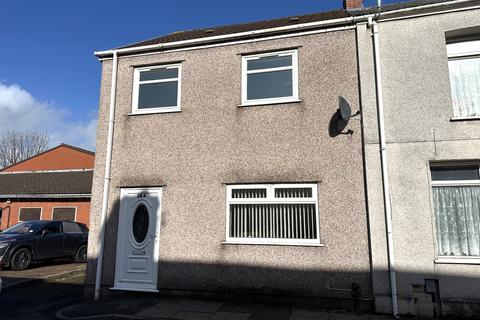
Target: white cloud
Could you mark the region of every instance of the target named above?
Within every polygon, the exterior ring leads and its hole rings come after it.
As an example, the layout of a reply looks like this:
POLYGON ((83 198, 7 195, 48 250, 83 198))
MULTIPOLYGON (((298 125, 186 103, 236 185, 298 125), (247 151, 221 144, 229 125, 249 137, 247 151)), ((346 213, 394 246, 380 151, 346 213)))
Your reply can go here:
POLYGON ((71 112, 67 109, 56 106, 52 103, 39 101, 32 96, 29 92, 14 84, 8 85, 0 83, 0 131, 14 129, 21 131, 26 130, 45 132, 50 137, 50 145, 54 146, 63 142, 91 150, 95 150, 95 140, 97 123, 97 119, 93 118, 88 121, 72 121, 70 118, 71 112))

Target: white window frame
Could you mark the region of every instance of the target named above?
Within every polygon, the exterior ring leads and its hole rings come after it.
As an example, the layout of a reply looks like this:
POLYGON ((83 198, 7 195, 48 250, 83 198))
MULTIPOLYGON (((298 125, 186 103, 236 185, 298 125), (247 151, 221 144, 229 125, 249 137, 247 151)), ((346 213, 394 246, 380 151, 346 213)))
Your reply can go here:
POLYGON ((21 220, 21 213, 22 209, 40 209, 40 219, 38 220, 42 220, 43 218, 43 207, 20 207, 18 213, 18 222, 22 222, 25 220, 21 220))
POLYGON ((226 214, 225 239, 224 244, 250 244, 263 245, 316 246, 323 246, 320 241, 320 232, 318 194, 317 184, 313 183, 293 183, 291 184, 280 183, 276 184, 247 184, 227 185, 226 190, 226 214), (316 226, 317 239, 289 239, 267 238, 260 238, 230 237, 229 228, 230 230, 230 204, 276 204, 274 203, 287 204, 293 203, 300 204, 315 204, 316 226), (312 198, 275 198, 275 188, 312 188, 312 198), (232 189, 261 189, 265 188, 267 193, 265 198, 232 198, 232 189))
POLYGON ((54 206, 56 207, 52 207, 51 218, 51 220, 54 220, 54 210, 57 209, 63 209, 74 208, 75 210, 74 220, 71 222, 76 222, 77 220, 77 215, 78 207, 76 206, 54 206))
POLYGON ((242 56, 242 99, 241 106, 246 106, 268 104, 296 102, 300 101, 298 97, 298 49, 292 50, 272 52, 259 54, 242 56), (248 74, 272 72, 273 71, 281 71, 284 70, 292 70, 292 96, 272 98, 256 99, 247 100, 247 88, 248 74), (286 56, 291 54, 292 58, 292 66, 271 68, 255 70, 247 70, 248 61, 255 60, 263 57, 274 56, 286 56))
MULTIPOLYGON (((462 180, 436 180, 434 181, 431 177, 431 183, 432 187, 439 186, 444 186, 448 187, 453 186, 453 187, 458 186, 480 186, 480 179, 462 180)), ((480 165, 476 163, 442 163, 440 164, 432 164, 430 165, 430 169, 438 167, 448 167, 455 168, 465 166, 476 166, 480 176, 480 165)))
POLYGON ((133 93, 132 96, 132 114, 143 114, 162 113, 177 112, 181 111, 181 84, 182 64, 165 64, 167 65, 162 65, 143 67, 139 67, 134 69, 133 93), (140 84, 158 83, 165 82, 171 82, 173 81, 177 81, 177 104, 174 106, 161 107, 149 108, 138 108, 139 90, 140 84), (156 70, 157 69, 178 69, 178 76, 173 78, 161 79, 156 80, 140 81, 140 73, 146 71, 156 70))
MULTIPOLYGON (((449 67, 449 73, 450 71, 450 61, 461 60, 465 60, 475 58, 480 58, 480 38, 479 40, 461 41, 447 44, 447 52, 449 67)), ((480 119, 480 116, 454 116, 450 119, 453 121, 465 120, 480 119)), ((452 83, 449 84, 452 86, 452 83)), ((451 111, 455 112, 454 110, 451 111)), ((452 107, 453 110, 453 104, 452 107)))
MULTIPOLYGON (((477 163, 470 163, 441 163, 435 164, 431 163, 430 166, 431 195, 432 203, 432 210, 434 210, 433 195, 433 187, 451 187, 474 186, 480 186, 480 179, 464 180, 438 180, 434 181, 431 176, 431 169, 437 167, 451 167, 453 168, 463 166, 476 166, 480 176, 480 165, 477 163)), ((433 262, 438 263, 444 263, 467 264, 478 264, 480 261, 480 256, 449 256, 439 255, 436 248, 436 253, 437 259, 433 262)), ((435 241, 439 241, 437 239, 437 235, 435 231, 435 241)), ((436 216, 434 211, 433 213, 434 221, 436 216)), ((436 226, 434 223, 434 230, 436 230, 436 226)))

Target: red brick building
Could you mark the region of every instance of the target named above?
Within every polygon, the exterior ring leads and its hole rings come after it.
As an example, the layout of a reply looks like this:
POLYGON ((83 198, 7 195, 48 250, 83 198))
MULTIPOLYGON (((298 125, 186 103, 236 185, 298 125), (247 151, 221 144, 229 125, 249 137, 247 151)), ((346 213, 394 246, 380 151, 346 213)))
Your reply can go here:
POLYGON ((0 231, 20 221, 33 220, 68 220, 80 222, 88 225, 89 221, 91 190, 95 153, 65 144, 62 144, 40 154, 0 170, 0 231))

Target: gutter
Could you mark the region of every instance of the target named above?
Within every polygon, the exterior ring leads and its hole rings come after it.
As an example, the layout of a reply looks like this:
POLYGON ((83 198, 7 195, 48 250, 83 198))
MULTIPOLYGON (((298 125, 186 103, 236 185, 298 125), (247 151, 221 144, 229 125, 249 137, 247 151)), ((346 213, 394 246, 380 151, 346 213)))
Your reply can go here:
MULTIPOLYGON (((230 34, 178 41, 149 45, 93 52, 99 58, 113 57, 114 52, 127 55, 132 53, 136 53, 182 47, 187 47, 225 40, 227 41, 247 37, 264 36, 276 33, 287 32, 297 32, 308 29, 354 24, 360 22, 366 22, 368 19, 379 18, 378 13, 372 13, 358 16, 354 16, 343 18, 305 23, 295 25, 249 31, 230 34)), ((477 1, 478 0, 454 0, 452 1, 444 2, 425 5, 382 12, 380 17, 385 17, 408 13, 423 10, 439 8, 477 1)))
POLYGON ((103 265, 104 246, 105 240, 106 219, 108 207, 108 203, 111 177, 111 164, 113 143, 114 123, 115 115, 116 93, 117 80, 118 58, 117 52, 113 51, 112 71, 112 75, 110 93, 110 98, 109 115, 107 137, 107 145, 105 165, 104 185, 103 192, 102 206, 99 239, 99 248, 96 269, 95 286, 94 299, 95 301, 99 300, 100 296, 101 281, 103 265))
POLYGON ((391 295, 392 313, 395 318, 399 318, 398 302, 394 253, 394 249, 392 221, 392 209, 391 205, 389 181, 387 162, 387 156, 384 120, 384 112, 383 89, 381 71, 381 65, 378 30, 378 23, 369 18, 368 25, 372 30, 373 45, 374 53, 375 77, 377 108, 378 123, 382 180, 384 206, 386 226, 387 236, 387 255, 389 267, 389 272, 391 295))

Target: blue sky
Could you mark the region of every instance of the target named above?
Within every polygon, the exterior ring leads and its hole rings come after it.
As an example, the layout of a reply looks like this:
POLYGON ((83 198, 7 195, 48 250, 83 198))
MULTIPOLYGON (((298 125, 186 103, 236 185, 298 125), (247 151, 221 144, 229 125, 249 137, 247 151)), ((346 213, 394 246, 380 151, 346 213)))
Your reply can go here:
MULTIPOLYGON (((162 1, 158 0, 115 1, 21 0, 5 0, 0 8, 0 130, 13 128, 43 131, 49 133, 52 147, 62 141, 94 150, 94 144, 99 92, 100 64, 93 55, 93 51, 108 49, 165 34, 174 31, 237 23, 337 9, 341 8, 342 0, 244 0, 240 1, 214 0, 195 1, 191 0, 162 1)), ((365 5, 373 5, 377 1, 365 0, 365 5)), ((382 1, 388 3, 398 1, 382 1)))

